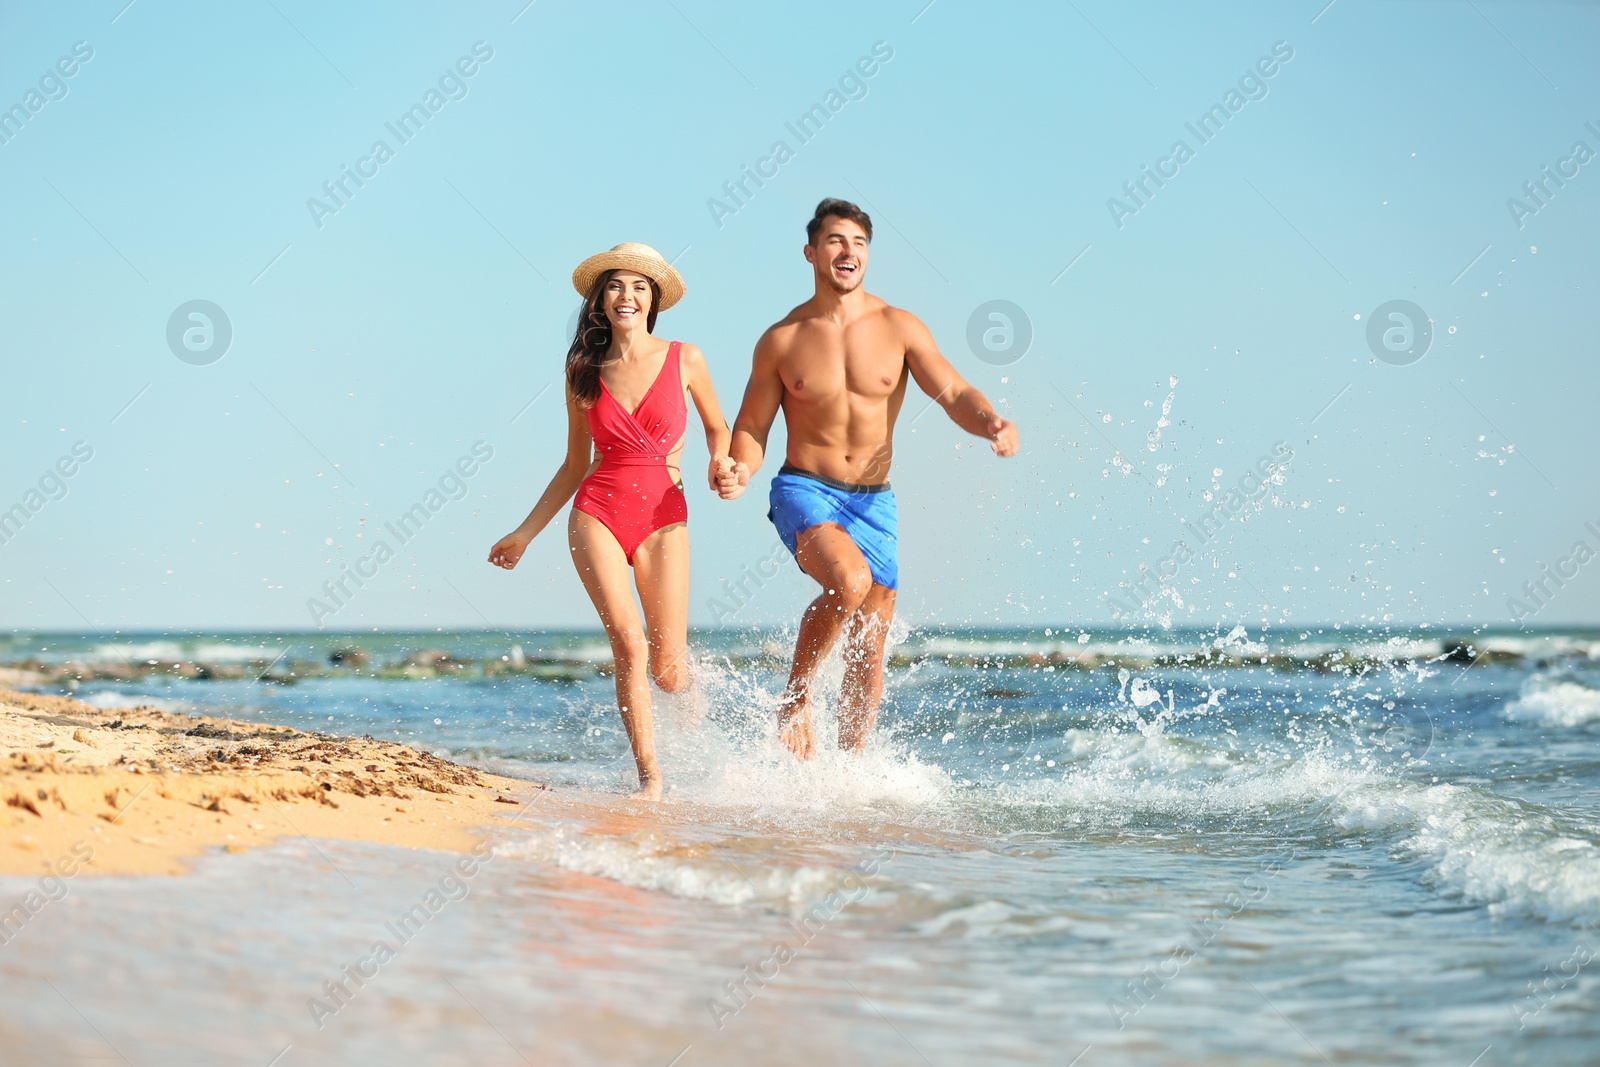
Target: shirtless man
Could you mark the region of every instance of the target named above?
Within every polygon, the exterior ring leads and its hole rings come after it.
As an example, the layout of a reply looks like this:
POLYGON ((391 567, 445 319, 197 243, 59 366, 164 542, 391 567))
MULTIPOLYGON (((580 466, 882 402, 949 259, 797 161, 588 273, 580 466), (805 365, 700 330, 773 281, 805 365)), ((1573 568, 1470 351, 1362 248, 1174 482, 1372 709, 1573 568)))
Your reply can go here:
POLYGON ((906 394, 908 375, 963 430, 988 439, 996 455, 1013 456, 1018 446, 1016 429, 941 356, 927 327, 913 315, 867 293, 863 287, 873 227, 869 216, 853 203, 827 198, 817 206, 803 252, 814 273, 814 295, 765 332, 755 348, 752 373, 735 426, 730 454, 734 464, 719 477, 719 495, 735 499, 763 462, 768 433, 781 406, 788 430, 787 461, 771 482, 769 518, 804 572, 823 588, 803 615, 789 680, 778 710, 779 737, 796 757, 808 761, 816 752, 810 689, 819 666, 842 634, 846 667, 838 713, 839 747, 858 752, 866 747, 881 696, 884 649, 898 584, 896 504, 887 480, 892 454, 892 431, 906 394))

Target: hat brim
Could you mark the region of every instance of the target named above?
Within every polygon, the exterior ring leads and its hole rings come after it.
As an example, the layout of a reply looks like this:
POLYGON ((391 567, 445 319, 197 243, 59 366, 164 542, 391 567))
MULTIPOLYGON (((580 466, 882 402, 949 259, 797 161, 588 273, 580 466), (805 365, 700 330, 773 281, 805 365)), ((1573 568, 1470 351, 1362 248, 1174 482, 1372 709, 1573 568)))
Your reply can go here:
POLYGON ((611 250, 594 255, 584 260, 573 272, 572 282, 577 292, 587 299, 597 279, 606 271, 618 269, 634 271, 656 282, 662 293, 657 311, 667 310, 683 298, 686 292, 686 284, 676 270, 662 259, 626 252, 611 250))

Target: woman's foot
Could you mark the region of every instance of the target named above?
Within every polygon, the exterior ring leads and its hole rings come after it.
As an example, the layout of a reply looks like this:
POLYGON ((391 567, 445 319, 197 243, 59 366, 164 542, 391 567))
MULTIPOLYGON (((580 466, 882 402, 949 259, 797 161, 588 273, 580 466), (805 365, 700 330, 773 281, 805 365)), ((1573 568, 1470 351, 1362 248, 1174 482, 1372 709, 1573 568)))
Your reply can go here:
POLYGON ((638 799, 653 802, 662 801, 664 785, 659 765, 640 769, 640 789, 632 795, 634 799, 638 799))

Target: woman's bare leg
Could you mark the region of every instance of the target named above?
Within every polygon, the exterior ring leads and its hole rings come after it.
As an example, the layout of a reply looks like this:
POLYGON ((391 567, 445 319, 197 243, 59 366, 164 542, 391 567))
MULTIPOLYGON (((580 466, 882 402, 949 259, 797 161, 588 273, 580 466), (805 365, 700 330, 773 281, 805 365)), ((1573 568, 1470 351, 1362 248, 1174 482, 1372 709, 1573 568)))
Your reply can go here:
POLYGON ((649 646, 632 595, 629 564, 613 533, 598 520, 574 507, 569 520, 569 544, 578 574, 600 617, 613 650, 618 707, 632 747, 640 782, 640 797, 659 801, 664 786, 656 757, 648 675, 649 646))
MULTIPOLYGON (((692 704, 692 679, 687 646, 688 587, 690 553, 688 532, 686 524, 674 524, 657 531, 644 541, 634 553, 634 576, 643 610, 649 645, 650 676, 662 690, 692 704)), ((700 716, 691 705, 683 717, 698 722, 700 716)))

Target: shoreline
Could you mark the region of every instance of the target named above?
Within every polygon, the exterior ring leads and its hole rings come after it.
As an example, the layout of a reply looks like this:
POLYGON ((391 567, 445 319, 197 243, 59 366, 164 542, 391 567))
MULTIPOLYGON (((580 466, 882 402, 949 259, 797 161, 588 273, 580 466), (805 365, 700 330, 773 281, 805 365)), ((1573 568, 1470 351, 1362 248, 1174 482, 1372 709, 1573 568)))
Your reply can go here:
POLYGON ((317 837, 467 853, 484 838, 479 828, 510 823, 545 786, 475 770, 394 742, 311 733, 287 727, 167 712, 148 706, 103 709, 73 699, 0 689, 0 870, 0 874, 68 878, 80 875, 180 875, 188 870, 187 860, 218 848, 232 853, 273 845, 280 836, 317 837))

